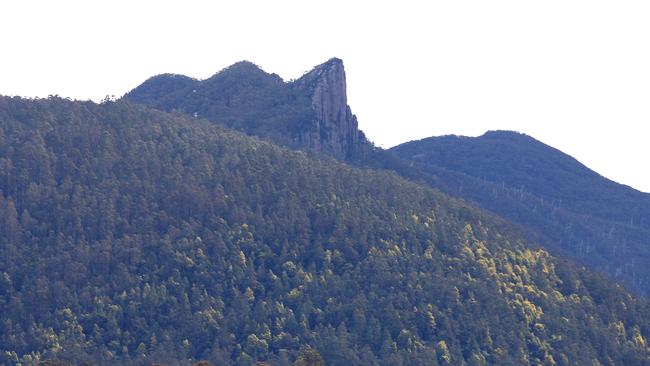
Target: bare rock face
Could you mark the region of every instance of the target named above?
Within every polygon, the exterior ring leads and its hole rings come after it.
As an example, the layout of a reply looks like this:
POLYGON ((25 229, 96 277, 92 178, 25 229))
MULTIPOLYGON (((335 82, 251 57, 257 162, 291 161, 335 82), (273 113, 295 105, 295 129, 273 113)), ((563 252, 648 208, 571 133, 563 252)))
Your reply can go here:
POLYGON ((370 145, 363 132, 359 130, 356 116, 352 114, 351 110, 347 103, 346 86, 346 78, 342 60, 334 58, 318 66, 295 82, 295 86, 304 90, 311 94, 311 104, 315 113, 315 117, 310 128, 300 132, 298 138, 300 144, 314 150, 335 156, 340 159, 347 160, 358 158, 370 145))

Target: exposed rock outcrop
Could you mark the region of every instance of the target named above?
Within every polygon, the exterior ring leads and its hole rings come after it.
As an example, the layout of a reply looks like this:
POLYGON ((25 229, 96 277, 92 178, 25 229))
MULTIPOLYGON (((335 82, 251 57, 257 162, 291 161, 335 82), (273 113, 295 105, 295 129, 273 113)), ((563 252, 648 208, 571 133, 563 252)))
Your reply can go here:
POLYGON ((308 92, 311 96, 311 103, 315 116, 309 129, 300 132, 298 137, 300 144, 314 150, 332 155, 340 159, 348 160, 358 158, 370 145, 363 132, 358 129, 358 122, 347 103, 347 91, 345 71, 342 60, 333 58, 318 66, 295 82, 295 86, 308 92))

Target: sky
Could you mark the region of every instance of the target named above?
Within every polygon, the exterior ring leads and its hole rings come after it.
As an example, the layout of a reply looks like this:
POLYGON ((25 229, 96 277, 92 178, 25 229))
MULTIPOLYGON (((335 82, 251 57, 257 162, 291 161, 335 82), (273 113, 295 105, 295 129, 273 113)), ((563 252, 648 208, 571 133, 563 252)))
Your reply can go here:
POLYGON ((401 1, 203 1, 122 1, 45 1, 23 0, 0 2, 0 94, 43 98, 51 94, 75 99, 99 101, 108 95, 121 96, 154 74, 173 72, 203 79, 240 60, 249 60, 289 81, 332 57, 343 58, 347 76, 348 102, 359 120, 360 127, 373 142, 385 148, 415 139, 448 134, 478 136, 489 130, 505 129, 523 132, 563 151, 608 178, 650 193, 650 1, 499 0, 401 1))

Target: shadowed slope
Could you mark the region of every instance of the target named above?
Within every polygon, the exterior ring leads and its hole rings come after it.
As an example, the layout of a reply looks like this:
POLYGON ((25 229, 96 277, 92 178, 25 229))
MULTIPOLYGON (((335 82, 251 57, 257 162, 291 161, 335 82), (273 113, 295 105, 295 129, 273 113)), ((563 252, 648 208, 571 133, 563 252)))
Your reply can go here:
POLYGON ((548 247, 569 254, 584 263, 601 270, 622 281, 635 290, 646 295, 650 294, 650 265, 650 203, 650 195, 606 179, 583 165, 573 158, 526 135, 512 132, 497 131, 475 138, 452 136, 435 137, 403 144, 390 150, 396 154, 415 163, 420 170, 436 176, 441 188, 448 192, 471 200, 538 233, 548 247))

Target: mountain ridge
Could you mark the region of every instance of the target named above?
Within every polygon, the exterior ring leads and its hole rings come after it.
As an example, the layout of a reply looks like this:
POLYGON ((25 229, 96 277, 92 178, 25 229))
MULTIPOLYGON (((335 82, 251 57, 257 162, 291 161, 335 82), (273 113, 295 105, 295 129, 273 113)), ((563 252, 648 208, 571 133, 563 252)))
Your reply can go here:
POLYGON ((347 103, 346 79, 343 61, 337 58, 331 58, 295 80, 286 83, 276 74, 269 74, 250 61, 241 61, 223 69, 204 81, 181 76, 173 77, 182 81, 168 82, 168 76, 151 78, 125 95, 124 99, 167 111, 180 110, 188 114, 209 119, 260 137, 266 137, 282 145, 304 148, 331 155, 343 160, 356 160, 373 147, 359 128, 357 120, 347 103), (240 113, 242 108, 251 109, 264 109, 267 115, 249 115, 240 113), (256 99, 262 103, 257 103, 250 99, 256 99))
POLYGON ((622 281, 639 293, 648 295, 650 284, 643 279, 650 275, 643 263, 650 261, 650 246, 647 239, 650 235, 650 195, 607 179, 570 156, 527 135, 516 133, 491 132, 479 137, 433 137, 396 146, 391 151, 413 162, 422 170, 437 177, 441 188, 452 195, 463 197, 527 227, 540 234, 547 246, 577 259, 622 281))
POLYGON ((162 92, 153 97, 139 98, 138 87, 123 98, 163 110, 176 110, 213 121, 291 148, 305 149, 327 154, 361 167, 394 171, 404 177, 440 189, 449 194, 472 202, 530 229, 531 234, 539 235, 545 245, 556 253, 570 256, 624 283, 636 292, 648 296, 650 292, 650 268, 646 271, 643 264, 650 262, 650 248, 645 237, 650 237, 650 216, 647 212, 647 197, 630 188, 608 180, 571 157, 528 136, 510 131, 489 132, 477 138, 452 136, 425 139, 418 142, 410 142, 385 150, 375 147, 358 128, 358 122, 347 104, 344 65, 340 59, 332 58, 293 81, 286 83, 279 77, 268 74, 253 64, 248 65, 265 83, 253 86, 246 82, 250 76, 237 74, 225 81, 227 68, 210 78, 217 80, 215 90, 196 101, 187 87, 181 97, 160 86, 162 92), (408 152, 410 146, 428 144, 439 146, 432 151, 408 152), (473 151, 491 152, 492 162, 480 154, 472 155, 473 151), (238 97, 249 102, 237 104, 238 97), (453 149, 459 144, 465 147, 453 149), (573 207, 565 207, 568 201, 573 207))

